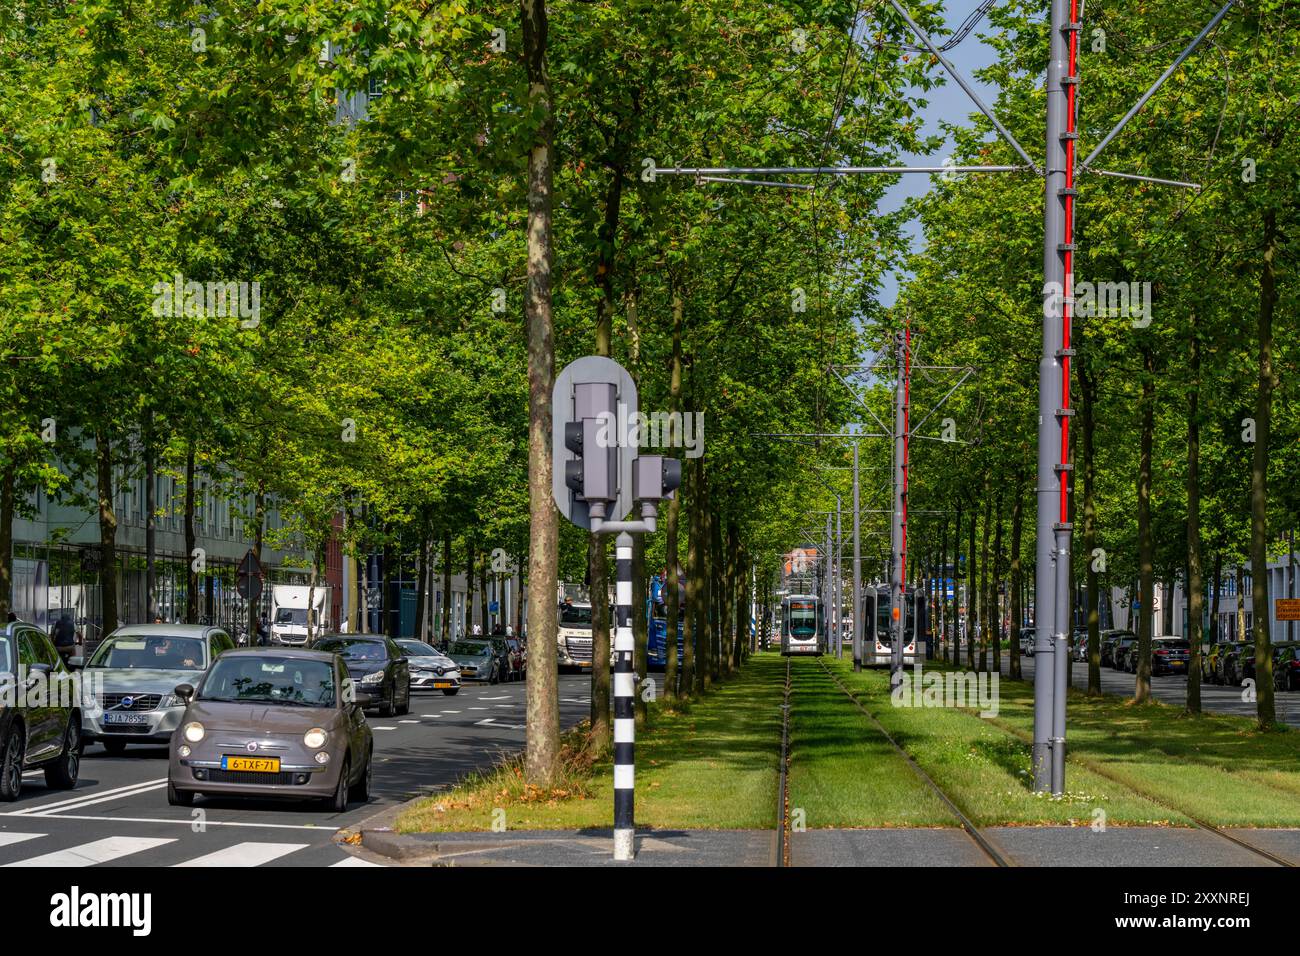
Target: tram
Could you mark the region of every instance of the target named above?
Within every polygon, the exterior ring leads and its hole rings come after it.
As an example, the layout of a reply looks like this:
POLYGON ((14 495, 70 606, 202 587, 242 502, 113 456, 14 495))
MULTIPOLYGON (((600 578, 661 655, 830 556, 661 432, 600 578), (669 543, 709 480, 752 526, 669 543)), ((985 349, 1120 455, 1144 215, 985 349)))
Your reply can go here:
POLYGON ((783 656, 800 655, 822 655, 827 649, 826 623, 822 599, 812 595, 788 595, 782 599, 780 620, 781 652, 783 656))
MULTIPOLYGON (((870 666, 889 666, 892 662, 892 610, 891 590, 888 585, 875 585, 866 587, 863 597, 865 623, 868 630, 864 634, 863 664, 870 666)), ((904 590, 905 612, 903 624, 903 665, 913 665, 918 658, 925 658, 929 632, 928 602, 924 590, 909 587, 904 590)))

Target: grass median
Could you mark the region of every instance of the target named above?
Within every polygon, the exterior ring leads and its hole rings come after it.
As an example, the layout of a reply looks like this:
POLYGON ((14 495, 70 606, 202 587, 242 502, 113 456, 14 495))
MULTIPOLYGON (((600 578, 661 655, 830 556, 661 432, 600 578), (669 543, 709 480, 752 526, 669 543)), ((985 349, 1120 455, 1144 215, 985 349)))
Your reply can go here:
MULTIPOLYGON (((752 658, 739 673, 687 708, 675 712, 653 704, 649 728, 638 732, 636 744, 636 821, 639 826, 692 829, 775 828, 784 662, 770 654, 752 658)), ((613 788, 611 758, 590 759, 585 748, 585 733, 576 731, 565 736, 565 771, 557 786, 546 791, 524 784, 521 758, 511 758, 492 770, 466 779, 452 791, 417 801, 401 814, 395 826, 402 832, 490 830, 495 818, 512 830, 608 828, 613 826, 613 788)))

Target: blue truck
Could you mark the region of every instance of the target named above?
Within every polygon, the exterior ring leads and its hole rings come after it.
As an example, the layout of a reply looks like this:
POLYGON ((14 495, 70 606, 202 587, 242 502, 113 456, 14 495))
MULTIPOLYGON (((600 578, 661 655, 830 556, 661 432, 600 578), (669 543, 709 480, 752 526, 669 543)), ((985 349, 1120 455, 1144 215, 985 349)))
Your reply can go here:
MULTIPOLYGON (((653 575, 650 584, 650 594, 646 602, 646 613, 648 622, 647 653, 647 665, 649 670, 664 671, 667 665, 666 640, 668 627, 664 578, 660 575, 653 575)), ((685 605, 684 588, 680 588, 676 629, 677 658, 679 666, 682 662, 684 653, 683 625, 685 605)))

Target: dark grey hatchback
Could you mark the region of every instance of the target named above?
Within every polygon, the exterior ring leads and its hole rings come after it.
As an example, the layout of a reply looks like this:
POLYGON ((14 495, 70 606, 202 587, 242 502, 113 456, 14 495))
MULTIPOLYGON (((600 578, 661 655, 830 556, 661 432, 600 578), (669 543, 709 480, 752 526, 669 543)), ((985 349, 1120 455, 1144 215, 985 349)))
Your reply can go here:
POLYGON ((9 622, 0 633, 0 801, 15 801, 20 794, 24 772, 33 768, 43 769, 48 788, 73 789, 77 783, 82 749, 80 697, 78 682, 68 671, 47 636, 36 627, 22 622, 9 622))
POLYGON ((411 682, 409 661, 400 647, 390 638, 384 635, 328 634, 315 639, 312 649, 339 655, 358 690, 372 699, 380 717, 408 714, 410 708, 411 682))

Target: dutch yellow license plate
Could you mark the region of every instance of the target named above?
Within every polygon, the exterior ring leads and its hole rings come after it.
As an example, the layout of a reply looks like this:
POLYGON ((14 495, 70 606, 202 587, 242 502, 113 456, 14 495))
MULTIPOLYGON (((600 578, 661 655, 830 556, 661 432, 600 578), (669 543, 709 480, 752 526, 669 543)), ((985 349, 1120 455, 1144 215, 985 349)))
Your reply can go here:
POLYGON ((279 757, 261 758, 256 758, 232 756, 222 756, 222 769, 233 771, 243 771, 265 773, 274 773, 280 771, 280 761, 279 757))

